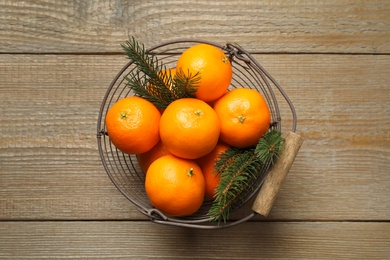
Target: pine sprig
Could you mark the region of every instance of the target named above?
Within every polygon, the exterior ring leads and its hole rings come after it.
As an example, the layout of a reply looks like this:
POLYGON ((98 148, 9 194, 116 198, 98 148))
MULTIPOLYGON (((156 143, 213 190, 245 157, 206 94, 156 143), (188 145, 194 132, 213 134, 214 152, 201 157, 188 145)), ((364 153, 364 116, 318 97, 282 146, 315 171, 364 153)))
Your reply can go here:
POLYGON ((175 76, 173 80, 173 86, 172 90, 175 94, 176 96, 181 97, 195 97, 195 94, 198 89, 198 85, 200 82, 201 77, 200 76, 199 72, 193 75, 189 72, 185 73, 182 69, 180 69, 176 71, 175 76))
POLYGON ((256 173, 261 164, 261 161, 255 157, 253 150, 240 150, 233 148, 227 152, 232 155, 225 155, 225 158, 217 161, 222 170, 220 178, 220 183, 214 198, 215 199, 209 211, 209 215, 211 216, 213 221, 222 222, 220 221, 226 222, 228 219, 232 208, 238 201, 241 195, 246 194, 250 184, 250 180, 256 178, 256 173))
POLYGON ((209 215, 212 221, 221 222, 226 222, 229 218, 231 210, 237 205, 244 200, 246 196, 256 185, 264 173, 264 168, 269 163, 273 164, 278 155, 283 147, 284 139, 281 135, 281 132, 277 130, 271 130, 258 140, 258 144, 254 147, 244 149, 230 148, 219 156, 215 164, 215 170, 216 174, 220 174, 220 182, 215 192, 214 201, 209 210, 209 215))
POLYGON ((278 157, 279 153, 283 149, 284 145, 284 139, 281 132, 276 130, 270 130, 272 131, 266 133, 259 141, 257 145, 256 144, 255 152, 258 158, 264 162, 270 161, 272 165, 278 157))
POLYGON ((144 45, 136 41, 134 37, 130 37, 124 44, 121 44, 121 46, 128 58, 134 62, 137 67, 139 71, 141 71, 150 78, 151 81, 155 84, 163 86, 166 88, 168 88, 167 82, 163 82, 165 81, 157 74, 161 71, 166 69, 163 63, 158 60, 156 56, 150 55, 146 52, 144 45))
POLYGON ((144 46, 137 42, 134 37, 131 37, 123 44, 121 46, 128 58, 134 62, 136 69, 131 70, 129 74, 126 78, 128 86, 139 96, 153 103, 160 108, 166 108, 170 103, 179 98, 194 97, 200 78, 198 74, 194 75, 187 75, 181 71, 177 72, 174 77, 169 73, 165 65, 154 56, 147 53, 144 46))
POLYGON ((162 97, 157 95, 157 93, 153 93, 151 88, 148 88, 144 86, 148 84, 148 81, 145 75, 140 76, 142 75, 139 73, 130 73, 126 78, 127 82, 127 86, 134 90, 138 96, 142 97, 146 99, 154 104, 158 107, 163 107, 165 106, 170 102, 165 100, 162 97))

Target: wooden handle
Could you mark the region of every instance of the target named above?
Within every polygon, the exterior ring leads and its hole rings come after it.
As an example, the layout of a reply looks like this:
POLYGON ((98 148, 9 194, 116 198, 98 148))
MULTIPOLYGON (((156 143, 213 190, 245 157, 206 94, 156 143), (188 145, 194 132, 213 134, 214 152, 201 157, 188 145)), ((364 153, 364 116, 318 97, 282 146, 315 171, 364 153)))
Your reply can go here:
POLYGON ((276 196, 291 167, 294 160, 303 142, 303 138, 299 135, 292 132, 288 132, 285 137, 285 146, 278 159, 272 167, 265 179, 259 193, 256 198, 252 207, 252 210, 261 215, 266 216, 268 215, 271 209, 276 198, 276 196))

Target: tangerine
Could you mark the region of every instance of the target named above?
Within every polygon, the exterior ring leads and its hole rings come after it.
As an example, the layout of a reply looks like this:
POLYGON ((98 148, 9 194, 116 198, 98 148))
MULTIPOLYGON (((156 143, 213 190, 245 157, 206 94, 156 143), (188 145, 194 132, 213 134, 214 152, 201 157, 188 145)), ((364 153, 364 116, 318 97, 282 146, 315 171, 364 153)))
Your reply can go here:
POLYGON ((208 44, 200 43, 202 44, 197 44, 185 50, 179 57, 177 62, 176 71, 182 70, 183 72, 193 76, 199 72, 200 81, 197 86, 198 88, 195 94, 197 98, 207 102, 215 100, 224 94, 231 82, 233 73, 232 70, 232 66, 230 60, 222 50, 215 46, 208 44))
POLYGON ((118 100, 108 111, 106 115, 105 120, 108 135, 112 143, 121 151, 128 154, 132 154, 143 153, 149 150, 159 142, 159 123, 161 115, 158 109, 150 102, 140 97, 132 96, 118 100))
POLYGON ((220 174, 216 168, 215 170, 215 164, 218 159, 219 155, 226 151, 230 146, 222 142, 219 142, 213 150, 213 151, 206 155, 200 158, 196 161, 201 168, 202 171, 204 176, 206 185, 205 192, 205 197, 208 199, 213 199, 214 197, 215 189, 217 188, 220 181, 220 174))
POLYGON ((255 90, 246 88, 239 88, 228 92, 215 102, 214 109, 220 119, 221 125, 221 140, 232 146, 239 148, 245 148, 256 144, 261 137, 268 131, 271 121, 271 116, 269 108, 266 102, 261 94, 255 90))
POLYGON ((160 136, 161 140, 169 152, 179 157, 187 159, 195 159, 205 155, 212 151, 218 142, 220 131, 220 124, 217 116, 214 110, 208 104, 201 100, 194 98, 182 98, 174 101, 168 105, 161 117, 160 124, 160 136))
POLYGON ((136 157, 139 165, 141 169, 144 173, 146 173, 150 165, 157 159, 164 155, 170 154, 166 148, 160 140, 153 148, 148 151, 144 153, 137 154, 136 157))
POLYGON ((180 158, 169 154, 161 157, 154 161, 150 166, 146 174, 145 185, 146 193, 152 205, 157 209, 171 216, 187 216, 196 212, 201 206, 204 200, 205 182, 201 169, 194 161, 180 158))

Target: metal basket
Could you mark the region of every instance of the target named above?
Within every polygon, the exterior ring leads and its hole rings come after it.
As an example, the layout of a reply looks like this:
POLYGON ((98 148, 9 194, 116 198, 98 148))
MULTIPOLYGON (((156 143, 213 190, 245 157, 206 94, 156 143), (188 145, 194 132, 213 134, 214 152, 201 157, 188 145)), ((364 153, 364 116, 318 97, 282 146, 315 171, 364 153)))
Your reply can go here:
MULTIPOLYGON (((118 73, 111 83, 103 99, 98 117, 97 132, 98 148, 103 165, 108 175, 119 191, 153 222, 188 227, 210 229, 233 226, 248 220, 257 214, 252 211, 245 217, 237 220, 219 224, 212 222, 207 214, 212 202, 206 200, 196 213, 187 217, 171 217, 166 215, 153 207, 150 203, 145 191, 144 185, 145 175, 140 169, 135 155, 124 154, 112 144, 106 132, 105 117, 108 110, 118 100, 125 97, 134 95, 133 91, 127 86, 125 77, 131 72, 137 69, 131 60, 118 73)), ((194 40, 178 40, 164 43, 145 50, 150 54, 155 56, 169 68, 176 66, 176 62, 181 53, 192 45, 199 43, 205 43, 213 45, 224 51, 231 61, 233 69, 233 76, 229 90, 236 88, 250 88, 259 91, 266 100, 270 109, 272 120, 271 128, 282 131, 282 122, 278 99, 283 99, 287 104, 290 111, 290 123, 291 131, 295 133, 296 125, 296 113, 291 101, 281 87, 251 55, 241 47, 233 44, 227 44, 223 46, 208 41, 194 40)), ((252 188, 248 190, 243 200, 236 203, 232 211, 239 209, 257 193, 271 165, 269 163, 259 170, 259 176, 252 188)))

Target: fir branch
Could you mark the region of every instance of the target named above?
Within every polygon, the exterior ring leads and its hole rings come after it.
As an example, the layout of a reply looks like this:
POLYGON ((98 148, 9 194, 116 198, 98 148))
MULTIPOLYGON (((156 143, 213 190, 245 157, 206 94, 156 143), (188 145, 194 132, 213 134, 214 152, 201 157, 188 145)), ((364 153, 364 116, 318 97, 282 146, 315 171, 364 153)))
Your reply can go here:
POLYGON ((126 78, 128 86, 134 91, 136 95, 140 96, 153 103, 160 108, 165 108, 176 99, 188 97, 195 97, 195 93, 197 89, 197 85, 200 80, 199 74, 193 75, 187 75, 181 71, 177 72, 174 77, 169 73, 165 65, 158 60, 157 56, 150 55, 145 50, 144 46, 137 42, 134 37, 130 37, 125 43, 121 45, 128 58, 133 61, 137 69, 133 69, 126 78), (143 73, 143 76, 138 75, 143 73))
POLYGON ((220 174, 220 182, 215 192, 214 201, 209 210, 209 215, 212 221, 221 222, 226 222, 229 218, 231 210, 239 203, 243 201, 249 192, 258 185, 259 181, 265 172, 268 163, 274 163, 283 146, 284 140, 279 130, 271 130, 258 140, 258 144, 254 147, 244 149, 240 149, 232 147, 220 155, 214 166, 216 174, 220 174))
POLYGON ((255 152, 257 157, 264 162, 267 162, 270 161, 272 165, 278 157, 279 153, 283 149, 284 145, 284 139, 281 132, 277 130, 273 129, 272 130, 268 132, 261 138, 256 146, 255 152))
POLYGON ((148 86, 146 87, 144 86, 148 84, 148 80, 147 80, 145 75, 141 76, 140 73, 130 73, 126 78, 127 82, 127 86, 134 90, 138 96, 142 97, 156 105, 156 107, 166 107, 169 103, 169 101, 165 100, 163 96, 157 94, 161 92, 156 92, 153 88, 148 86))
POLYGON ((178 70, 177 69, 173 82, 174 86, 172 90, 177 96, 182 97, 195 97, 195 94, 198 88, 198 84, 200 83, 200 76, 199 72, 194 75, 192 75, 189 71, 186 75, 182 69, 178 70))
POLYGON ((235 152, 233 147, 232 157, 227 157, 224 159, 217 161, 223 170, 221 173, 220 183, 215 194, 215 199, 209 211, 209 214, 213 221, 222 222, 220 221, 226 222, 229 218, 231 210, 237 203, 240 197, 244 197, 248 190, 252 179, 255 179, 257 174, 258 169, 261 165, 261 161, 254 155, 253 149, 249 150, 236 150, 235 152))
POLYGON ((164 65, 160 62, 158 60, 155 56, 149 55, 146 53, 144 45, 137 42, 134 37, 130 37, 124 44, 121 44, 121 46, 128 58, 133 61, 137 68, 148 76, 155 84, 163 86, 166 88, 168 87, 163 80, 159 77, 158 72, 166 69, 164 65))

